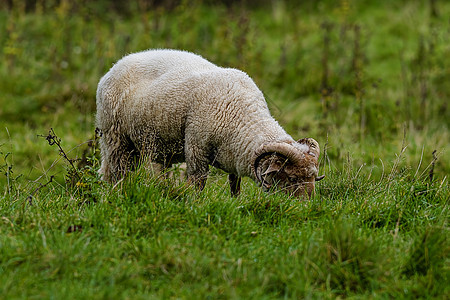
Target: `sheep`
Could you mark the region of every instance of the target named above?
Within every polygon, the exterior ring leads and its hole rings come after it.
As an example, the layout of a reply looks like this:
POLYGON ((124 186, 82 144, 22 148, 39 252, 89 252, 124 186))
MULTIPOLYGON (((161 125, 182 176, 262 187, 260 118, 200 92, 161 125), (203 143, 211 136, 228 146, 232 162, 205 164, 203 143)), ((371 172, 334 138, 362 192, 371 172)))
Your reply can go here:
POLYGON ((119 60, 99 81, 96 98, 97 111, 96 123, 102 134, 100 139, 101 165, 99 172, 105 181, 116 182, 128 172, 136 168, 138 162, 144 160, 158 165, 162 170, 185 160, 188 183, 193 184, 202 190, 206 183, 210 165, 221 169, 229 174, 229 181, 232 195, 239 195, 241 177, 246 176, 259 183, 265 191, 274 187, 296 196, 313 195, 315 182, 324 176, 318 177, 319 144, 312 137, 295 141, 271 115, 263 94, 247 74, 237 69, 219 67, 198 55, 186 51, 163 49, 154 49, 128 55, 119 60))

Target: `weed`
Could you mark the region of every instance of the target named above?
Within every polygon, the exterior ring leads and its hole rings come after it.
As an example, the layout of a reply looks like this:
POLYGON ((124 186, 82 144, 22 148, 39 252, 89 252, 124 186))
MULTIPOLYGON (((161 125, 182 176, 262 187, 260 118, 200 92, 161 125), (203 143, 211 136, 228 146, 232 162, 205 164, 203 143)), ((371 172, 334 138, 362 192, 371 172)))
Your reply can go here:
POLYGON ((13 168, 13 164, 11 163, 10 158, 12 156, 12 152, 4 153, 0 151, 0 155, 2 158, 3 162, 0 166, 0 171, 6 178, 6 183, 5 196, 7 195, 12 196, 18 193, 18 179, 23 175, 21 174, 20 174, 16 176, 14 174, 13 168))
POLYGON ((67 176, 68 176, 66 180, 71 183, 72 187, 74 182, 79 182, 81 175, 79 174, 79 170, 76 168, 74 164, 77 161, 74 159, 70 159, 64 150, 61 145, 61 139, 57 136, 56 135, 52 127, 49 132, 47 136, 40 135, 40 137, 44 137, 47 141, 50 146, 56 145, 59 149, 59 153, 70 166, 70 168, 67 172, 67 176))
MULTIPOLYGON (((100 133, 98 129, 95 129, 94 138, 85 143, 88 146, 84 150, 81 157, 75 159, 69 158, 68 153, 62 146, 62 140, 56 134, 52 128, 47 136, 40 135, 40 137, 44 137, 50 146, 56 145, 59 150, 59 154, 69 166, 65 178, 68 189, 75 189, 77 195, 85 202, 97 202, 96 188, 99 185, 104 185, 98 174, 99 163, 98 159, 99 151, 97 146, 100 133)), ((27 199, 31 204, 31 199, 36 192, 49 184, 53 181, 54 176, 51 176, 49 180, 46 184, 40 184, 30 195, 27 199)))
POLYGON ((32 199, 35 194, 41 189, 44 188, 51 183, 52 183, 54 176, 52 175, 48 181, 47 183, 43 184, 39 183, 39 186, 33 191, 30 194, 26 199, 31 206, 32 204, 32 199))

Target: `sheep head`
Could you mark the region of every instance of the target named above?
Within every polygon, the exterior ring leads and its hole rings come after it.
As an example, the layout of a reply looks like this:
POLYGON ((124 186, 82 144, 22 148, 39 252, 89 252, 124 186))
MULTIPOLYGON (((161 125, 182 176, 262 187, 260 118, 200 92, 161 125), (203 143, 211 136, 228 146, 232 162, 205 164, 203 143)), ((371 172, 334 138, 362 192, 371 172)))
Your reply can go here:
POLYGON ((318 160, 320 152, 319 144, 313 138, 306 138, 295 142, 272 142, 264 144, 257 150, 253 166, 254 170, 255 176, 264 189, 268 190, 274 187, 287 193, 298 197, 302 197, 306 195, 310 197, 314 194, 315 182, 324 178, 324 176, 317 177, 318 173, 318 160))

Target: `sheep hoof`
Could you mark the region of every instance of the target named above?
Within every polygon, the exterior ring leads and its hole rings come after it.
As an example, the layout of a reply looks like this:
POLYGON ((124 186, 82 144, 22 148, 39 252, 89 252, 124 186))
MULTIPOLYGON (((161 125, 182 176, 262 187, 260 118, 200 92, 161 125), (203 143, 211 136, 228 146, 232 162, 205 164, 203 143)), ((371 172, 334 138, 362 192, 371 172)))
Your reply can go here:
POLYGON ((240 193, 240 189, 241 177, 238 176, 234 174, 229 174, 229 180, 231 191, 232 196, 238 196, 240 193))

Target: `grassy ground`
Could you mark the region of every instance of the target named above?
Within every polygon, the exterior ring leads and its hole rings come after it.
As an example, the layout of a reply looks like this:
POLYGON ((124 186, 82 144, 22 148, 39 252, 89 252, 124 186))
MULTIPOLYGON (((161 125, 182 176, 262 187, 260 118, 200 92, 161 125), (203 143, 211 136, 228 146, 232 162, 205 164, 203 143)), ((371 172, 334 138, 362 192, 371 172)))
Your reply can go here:
POLYGON ((116 11, 105 1, 89 3, 62 1, 58 4, 40 3, 28 13, 18 0, 11 9, 0 8, 0 82, 0 298, 256 298, 445 298, 449 294, 448 283, 449 267, 448 216, 450 159, 449 148, 450 49, 449 4, 444 1, 399 1, 381 4, 377 1, 323 1, 298 5, 277 0, 258 6, 189 4, 146 9, 144 1, 116 11), (150 48, 179 48, 196 52, 220 65, 240 68, 247 72, 264 92, 273 114, 294 138, 313 136, 322 146, 321 172, 328 176, 318 184, 316 197, 304 202, 279 194, 263 194, 255 184, 246 178, 241 196, 231 197, 223 172, 214 169, 204 192, 199 193, 185 186, 176 169, 173 179, 153 178, 142 169, 114 188, 97 178, 98 154, 94 140, 95 89, 100 77, 124 54, 150 48), (68 160, 61 155, 57 145, 50 146, 46 140, 52 127, 68 160))
POLYGON ((256 299, 281 297, 333 298, 339 296, 386 298, 441 298, 448 293, 448 187, 429 188, 418 181, 414 183, 400 173, 387 181, 375 182, 353 178, 351 174, 332 174, 328 180, 334 183, 320 187, 319 196, 305 203, 279 194, 271 195, 263 193, 247 182, 240 197, 232 198, 220 173, 211 178, 205 191, 198 193, 175 182, 156 181, 140 171, 115 189, 94 185, 69 191, 54 187, 32 200, 32 206, 18 200, 2 201, 1 269, 2 293, 6 298, 148 298, 252 298, 256 299))

